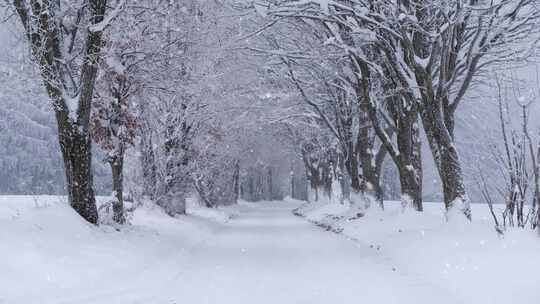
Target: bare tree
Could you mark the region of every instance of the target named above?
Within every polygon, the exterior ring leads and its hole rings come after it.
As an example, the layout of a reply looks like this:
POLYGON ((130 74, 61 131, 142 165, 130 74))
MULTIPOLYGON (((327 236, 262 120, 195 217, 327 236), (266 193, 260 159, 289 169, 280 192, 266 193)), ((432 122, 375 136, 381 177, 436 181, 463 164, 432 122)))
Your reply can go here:
POLYGON ((105 16, 107 0, 98 0, 78 1, 69 4, 64 1, 36 0, 13 0, 12 4, 22 24, 35 61, 38 65, 45 89, 52 102, 57 122, 59 141, 64 162, 69 203, 83 218, 92 223, 97 223, 98 218, 92 182, 90 123, 90 117, 95 80, 97 75, 101 49, 103 44, 103 32, 105 28, 119 11, 122 3, 109 16, 105 16))
POLYGON ((371 98, 367 105, 369 114, 375 131, 379 137, 398 170, 401 190, 401 196, 402 204, 404 208, 411 206, 418 211, 423 211, 422 198, 422 167, 421 150, 420 129, 418 123, 418 109, 416 104, 407 102, 401 95, 392 93, 391 90, 384 90, 384 94, 388 94, 379 98, 371 98), (392 133, 396 134, 394 144, 392 133))
MULTIPOLYGON (((513 78, 510 85, 496 75, 498 112, 501 133, 502 149, 498 149, 497 145, 493 145, 492 154, 496 162, 499 171, 504 178, 504 185, 497 189, 505 203, 505 208, 502 214, 502 227, 511 226, 525 227, 530 222, 532 229, 537 226, 537 213, 539 185, 538 159, 539 153, 538 142, 534 141, 529 131, 529 109, 538 94, 533 94, 529 91, 526 95, 522 95, 517 83, 513 78), (511 104, 516 105, 521 116, 518 127, 513 126, 510 118, 511 104), (529 211, 526 210, 526 205, 530 200, 529 211), (510 90, 514 94, 508 94, 510 90)), ((484 199, 490 203, 494 200, 480 171, 480 178, 484 199)))
POLYGON ((383 194, 380 184, 380 175, 383 161, 386 155, 386 149, 377 142, 365 105, 358 102, 357 93, 354 88, 354 79, 348 58, 340 49, 325 42, 330 38, 331 30, 320 23, 308 23, 300 21, 287 23, 278 30, 274 29, 267 37, 269 49, 264 50, 256 49, 257 52, 265 53, 279 60, 284 68, 282 72, 298 93, 299 99, 307 105, 313 115, 318 116, 321 123, 338 142, 340 151, 351 192, 362 195, 367 192, 374 197, 381 207, 383 194))
MULTIPOLYGON (((393 83, 404 90, 403 94, 412 102, 418 102, 420 115, 443 186, 444 199, 447 210, 457 209, 469 219, 471 215, 468 197, 464 186, 462 170, 454 140, 455 112, 474 81, 475 77, 487 67, 493 64, 523 58, 530 55, 531 43, 523 43, 532 39, 534 44, 537 40, 539 13, 534 0, 512 1, 473 2, 466 4, 461 1, 408 1, 386 2, 358 1, 272 1, 267 14, 279 18, 298 18, 323 22, 332 26, 335 37, 334 42, 348 52, 354 54, 354 59, 359 65, 360 77, 367 83, 380 76, 390 77, 393 83), (354 47, 343 37, 342 32, 353 34, 354 47)), ((364 98, 370 97, 364 93, 364 98)))
POLYGON ((97 93, 94 103, 94 108, 91 119, 92 139, 106 152, 105 162, 108 163, 111 169, 113 186, 113 197, 112 208, 114 213, 113 220, 121 225, 125 222, 123 198, 123 178, 125 151, 135 143, 135 138, 138 125, 137 120, 131 98, 138 87, 131 74, 132 72, 128 63, 130 59, 129 56, 125 56, 119 61, 115 61, 111 58, 107 58, 109 62, 103 69, 103 74, 101 78, 98 82, 100 88, 102 88, 102 93, 97 93))

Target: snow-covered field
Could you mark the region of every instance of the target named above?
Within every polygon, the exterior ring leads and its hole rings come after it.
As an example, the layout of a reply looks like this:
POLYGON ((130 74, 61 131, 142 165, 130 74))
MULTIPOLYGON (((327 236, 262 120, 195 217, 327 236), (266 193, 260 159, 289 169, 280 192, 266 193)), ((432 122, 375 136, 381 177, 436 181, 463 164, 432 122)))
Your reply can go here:
POLYGON ((532 232, 510 231, 501 239, 495 234, 483 206, 474 206, 475 223, 464 226, 443 223, 441 205, 428 205, 426 214, 400 213, 396 205, 388 204, 386 213, 373 210, 364 217, 353 221, 338 220, 339 216, 348 210, 342 206, 304 205, 299 209, 310 221, 292 214, 302 203, 297 201, 249 203, 213 210, 190 206, 187 217, 169 218, 156 207, 144 206, 136 210, 131 225, 118 230, 108 226, 92 227, 78 217, 62 198, 51 196, 0 196, 0 303, 89 303, 104 304, 241 303, 406 303, 522 303, 540 303, 540 292, 537 273, 540 269, 540 241, 532 232), (325 231, 310 222, 324 221, 342 235, 325 231))

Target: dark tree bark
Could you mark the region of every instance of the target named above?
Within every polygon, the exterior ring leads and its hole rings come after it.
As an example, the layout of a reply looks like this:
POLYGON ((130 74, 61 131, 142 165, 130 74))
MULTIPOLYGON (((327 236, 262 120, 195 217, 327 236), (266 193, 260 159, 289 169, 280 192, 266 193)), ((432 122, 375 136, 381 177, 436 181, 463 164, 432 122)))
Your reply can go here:
POLYGON ((290 178, 290 188, 291 198, 296 199, 295 184, 295 176, 294 172, 291 167, 290 178))
POLYGON ((240 163, 237 159, 235 162, 234 168, 233 177, 232 176, 233 181, 232 185, 234 194, 233 198, 234 202, 238 202, 238 201, 240 194, 240 163))
MULTIPOLYGON (((362 102, 365 104, 366 112, 369 116, 374 130, 381 142, 384 148, 390 155, 399 172, 399 176, 402 196, 402 202, 404 205, 411 203, 417 211, 423 211, 422 198, 422 177, 421 144, 419 135, 418 120, 418 112, 414 101, 407 97, 398 95, 388 97, 386 101, 388 110, 390 114, 394 130, 396 134, 397 148, 393 145, 390 132, 384 128, 379 113, 378 107, 372 99, 370 94, 372 83, 371 74, 369 68, 365 62, 358 59, 353 59, 357 62, 360 71, 359 75, 364 77, 358 77, 359 87, 357 93, 362 102)), ((387 91, 390 89, 387 83, 382 86, 387 91)), ((382 168, 382 160, 380 165, 382 168)))
POLYGON ((152 139, 152 135, 150 130, 147 126, 143 125, 141 129, 141 141, 140 145, 142 173, 143 183, 143 195, 148 196, 152 200, 154 200, 156 195, 157 179, 157 169, 152 139))
POLYGON ((122 152, 117 155, 110 160, 109 163, 112 172, 113 190, 114 199, 113 204, 113 219, 116 223, 123 224, 125 223, 124 209, 123 192, 123 171, 124 157, 122 152))
POLYGON ((448 210, 455 207, 462 208, 462 212, 470 219, 471 215, 471 211, 468 205, 468 199, 463 180, 463 175, 458 153, 451 135, 444 122, 444 118, 439 106, 437 106, 437 101, 431 100, 423 102, 423 106, 421 110, 421 117, 427 137, 442 183, 445 206, 448 210), (454 206, 454 204, 461 204, 461 206, 454 206))
POLYGON ((390 155, 398 170, 401 189, 402 201, 405 205, 411 202, 416 211, 423 211, 422 198, 422 173, 421 150, 421 143, 419 137, 419 129, 417 125, 418 119, 416 112, 408 113, 406 117, 401 117, 395 120, 397 126, 396 129, 397 151, 392 144, 386 131, 379 125, 380 123, 376 113, 376 108, 370 110, 375 127, 376 132, 383 142, 383 145, 390 155))
POLYGON ((271 201, 274 197, 273 196, 273 171, 271 166, 268 166, 267 171, 267 178, 266 182, 267 186, 267 200, 271 201))
POLYGON ((75 211, 90 223, 97 224, 98 216, 93 187, 93 174, 91 164, 92 155, 91 152, 91 140, 89 134, 81 134, 71 126, 67 125, 59 126, 59 139, 64 165, 67 187, 68 201, 75 211))
MULTIPOLYGON (((346 154, 345 163, 349 176, 350 180, 351 191, 355 193, 360 193, 364 192, 365 188, 363 186, 361 182, 359 170, 358 151, 355 147, 351 137, 350 139, 345 141, 345 148, 347 152, 346 154)), ((351 136, 352 138, 352 125, 349 130, 351 136)), ((360 144, 361 148, 363 146, 360 144)))
POLYGON ((382 146, 377 153, 374 153, 374 143, 375 139, 373 135, 373 131, 372 123, 369 116, 367 100, 363 97, 358 98, 359 108, 359 124, 358 137, 356 145, 356 152, 360 160, 360 164, 362 169, 362 191, 371 194, 378 203, 381 208, 384 208, 383 199, 384 195, 383 190, 380 184, 380 174, 383 162, 386 155, 386 151, 382 146))
MULTIPOLYGON (((356 82, 353 86, 356 93, 358 112, 358 127, 356 144, 354 148, 354 158, 358 157, 359 161, 356 166, 361 165, 362 177, 360 180, 357 175, 351 175, 352 181, 352 190, 356 192, 367 193, 372 195, 378 203, 381 208, 384 208, 383 198, 384 196, 383 189, 380 184, 380 174, 386 153, 385 149, 380 149, 375 155, 374 150, 374 144, 375 138, 373 135, 373 130, 368 112, 368 105, 369 99, 366 99, 365 83, 361 79, 362 72, 358 64, 358 59, 351 51, 347 51, 350 62, 350 66, 356 76, 356 82), (358 184, 359 188, 356 188, 358 184)), ((339 25, 341 37, 346 45, 352 48, 357 47, 352 35, 350 29, 341 24, 339 25)))
POLYGON ((319 199, 319 191, 322 185, 322 182, 320 177, 320 173, 318 167, 313 164, 313 161, 310 161, 310 157, 307 152, 303 149, 302 157, 303 159, 306 171, 306 176, 309 182, 309 187, 315 195, 314 200, 314 201, 318 201, 319 199))
MULTIPOLYGON (((455 112, 460 100, 468 88, 476 70, 481 51, 467 58, 469 62, 464 74, 464 79, 459 88, 454 100, 450 101, 449 94, 449 89, 452 79, 457 72, 458 58, 466 32, 466 25, 464 20, 462 23, 456 23, 452 30, 443 37, 442 44, 437 43, 432 45, 431 37, 420 31, 413 33, 412 41, 401 40, 400 44, 406 49, 404 59, 414 72, 415 79, 420 89, 420 115, 442 184, 445 207, 449 210, 456 208, 471 220, 471 212, 469 200, 464 184, 461 165, 454 140, 455 112), (434 65, 430 64, 424 67, 415 63, 418 58, 429 58, 430 46, 439 49, 437 57, 430 58, 438 65, 438 71, 434 71, 434 65), (437 73, 439 80, 435 80, 437 73)), ((417 11, 419 20, 427 20, 431 17, 427 11, 417 11)))
MULTIPOLYGON (((80 77, 78 86, 80 90, 77 96, 78 102, 75 117, 71 116, 64 87, 67 86, 62 48, 64 35, 61 34, 58 2, 47 0, 31 0, 27 3, 22 0, 13 0, 13 4, 24 28, 35 59, 38 64, 45 88, 52 102, 57 122, 60 147, 64 163, 69 204, 85 219, 90 223, 97 224, 98 216, 93 188, 93 178, 91 164, 91 140, 89 132, 90 115, 93 93, 102 43, 103 28, 93 29, 87 28, 85 37, 80 77)), ((94 25, 103 21, 107 5, 107 0, 89 0, 87 9, 90 14, 90 24, 94 25)))
POLYGON ((419 118, 415 110, 406 117, 397 121, 397 126, 398 130, 396 133, 399 156, 398 155, 399 162, 398 169, 402 195, 404 200, 410 200, 414 208, 418 211, 423 211, 422 196, 422 174, 421 147, 419 129, 417 123, 419 118))

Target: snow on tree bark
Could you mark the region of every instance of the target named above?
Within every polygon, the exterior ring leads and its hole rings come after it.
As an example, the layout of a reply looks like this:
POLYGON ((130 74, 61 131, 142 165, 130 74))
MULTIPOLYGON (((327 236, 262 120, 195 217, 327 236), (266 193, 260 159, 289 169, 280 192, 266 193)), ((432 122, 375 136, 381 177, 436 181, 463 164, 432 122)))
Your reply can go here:
MULTIPOLYGON (((77 28, 66 36, 61 34, 63 7, 58 2, 45 0, 39 1, 33 0, 28 3, 20 0, 14 0, 13 5, 24 28, 34 59, 38 65, 44 85, 53 105, 57 122, 60 147, 64 163, 68 196, 70 204, 82 217, 91 223, 97 224, 98 217, 93 188, 93 178, 91 164, 91 141, 89 131, 90 115, 95 82, 102 44, 103 31, 91 31, 86 27, 83 40, 80 50, 81 64, 77 67, 65 66, 64 61, 72 49, 77 37, 77 28), (72 67, 75 73, 78 68, 78 83, 73 87, 73 80, 72 67), (63 46, 71 44, 66 53, 63 46)), ((79 7, 79 14, 88 9, 88 27, 103 21, 107 6, 107 0, 90 0, 87 6, 79 7)))

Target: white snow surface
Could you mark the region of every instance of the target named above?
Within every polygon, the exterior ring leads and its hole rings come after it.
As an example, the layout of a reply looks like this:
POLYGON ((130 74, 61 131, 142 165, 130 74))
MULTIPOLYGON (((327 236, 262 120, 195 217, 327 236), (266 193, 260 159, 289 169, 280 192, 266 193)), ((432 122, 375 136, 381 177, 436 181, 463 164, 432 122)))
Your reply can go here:
MULTIPOLYGON (((401 202, 385 202, 385 211, 371 207, 362 218, 350 220, 350 213, 344 205, 317 203, 305 203, 294 212, 305 217, 309 221, 321 226, 355 242, 362 246, 367 246, 376 252, 379 257, 396 268, 396 272, 421 285, 428 283, 434 288, 448 292, 443 297, 450 295, 450 303, 480 303, 484 304, 511 303, 540 303, 540 291, 538 287, 537 273, 540 268, 540 237, 530 229, 508 228, 503 237, 496 234, 487 205, 479 204, 471 204, 473 221, 468 222, 463 215, 461 220, 446 221, 443 203, 424 203, 425 212, 419 213, 410 208, 403 211, 401 202)), ((501 213, 504 206, 495 206, 496 212, 501 213)))
POLYGON ((155 206, 140 206, 131 219, 132 224, 117 230, 109 226, 92 226, 83 221, 62 198, 54 196, 0 196, 0 303, 49 304, 74 303, 146 303, 225 303, 293 303, 297 304, 338 303, 522 303, 540 303, 535 272, 540 268, 540 240, 532 233, 509 231, 503 239, 498 238, 488 223, 481 219, 465 228, 445 224, 439 205, 430 206, 425 214, 419 215, 412 211, 402 214, 399 202, 382 213, 371 207, 365 216, 352 221, 338 219, 349 212, 342 206, 302 205, 297 201, 246 203, 219 209, 207 209, 189 204, 188 215, 171 219, 155 206), (329 224, 344 229, 341 234, 327 232, 312 223, 324 218, 329 224), (298 206, 310 220, 291 214, 298 206))

